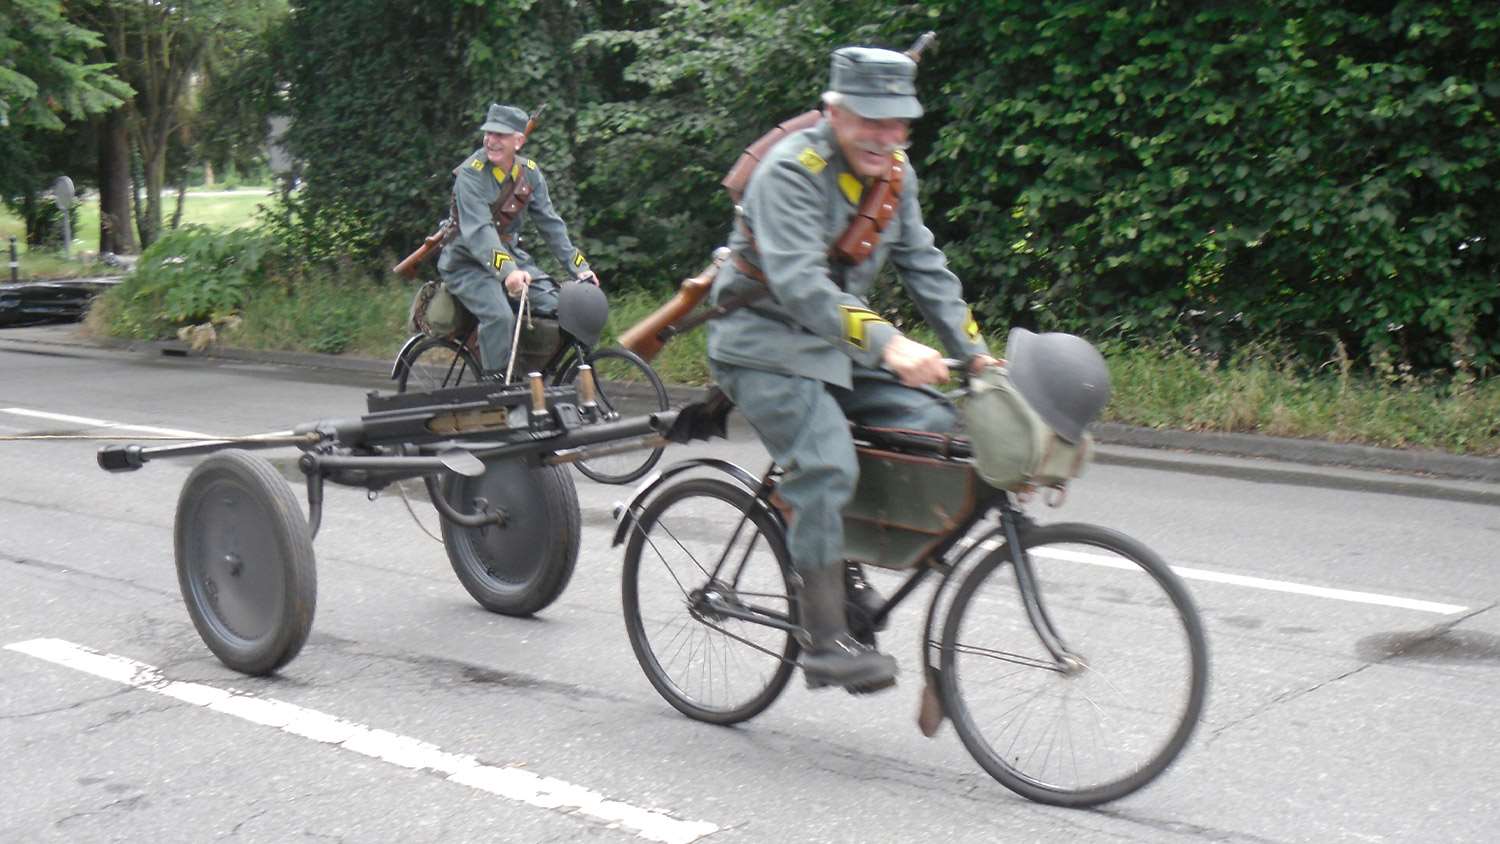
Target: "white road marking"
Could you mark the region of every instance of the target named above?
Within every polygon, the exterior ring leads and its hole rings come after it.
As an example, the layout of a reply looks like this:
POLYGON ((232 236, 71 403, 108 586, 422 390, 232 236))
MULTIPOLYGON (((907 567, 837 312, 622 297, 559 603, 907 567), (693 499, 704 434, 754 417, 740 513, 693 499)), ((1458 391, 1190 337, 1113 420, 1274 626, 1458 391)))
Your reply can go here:
POLYGON ((87 426, 93 428, 130 430, 167 436, 178 436, 209 440, 218 438, 208 434, 176 429, 122 423, 84 417, 59 414, 22 408, 0 408, 0 412, 22 416, 87 426))
MULTIPOLYGON (((1470 609, 1465 606, 1377 593, 1328 587, 1179 566, 1169 567, 1183 579, 1219 583, 1269 591, 1301 595, 1347 602, 1391 607, 1445 615, 1461 613, 1470 609)), ((1135 568, 1129 564, 1109 556, 1062 549, 1045 549, 1035 554, 1069 561, 1115 568, 1135 568)), ((993 551, 1003 543, 992 539, 980 544, 982 551, 993 551)), ((960 550, 974 544, 967 539, 958 543, 960 550)))
POLYGON ((664 813, 609 799, 587 788, 517 768, 482 764, 470 755, 450 753, 427 742, 354 723, 329 714, 273 699, 203 684, 168 679, 156 667, 121 656, 97 652, 64 640, 44 638, 8 644, 6 648, 92 675, 324 743, 405 768, 431 770, 453 782, 522 803, 567 814, 576 814, 615 828, 625 829, 644 839, 665 844, 689 844, 720 829, 713 823, 676 819, 664 813))

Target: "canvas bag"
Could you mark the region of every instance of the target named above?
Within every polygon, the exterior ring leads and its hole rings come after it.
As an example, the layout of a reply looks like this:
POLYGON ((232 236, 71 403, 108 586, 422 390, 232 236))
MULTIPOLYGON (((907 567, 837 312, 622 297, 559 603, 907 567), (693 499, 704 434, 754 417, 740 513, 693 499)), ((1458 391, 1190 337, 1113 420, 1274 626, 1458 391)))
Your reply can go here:
POLYGON ((1093 439, 1086 431, 1076 444, 1066 441, 1049 426, 1015 388, 1003 366, 993 366, 970 378, 970 392, 958 401, 978 474, 990 486, 1015 492, 1027 486, 1063 488, 1069 480, 1081 475, 1093 452, 1093 439))
POLYGON ((409 324, 411 331, 436 336, 445 336, 452 333, 457 327, 458 314, 454 299, 441 282, 434 280, 427 280, 415 294, 409 315, 409 324))

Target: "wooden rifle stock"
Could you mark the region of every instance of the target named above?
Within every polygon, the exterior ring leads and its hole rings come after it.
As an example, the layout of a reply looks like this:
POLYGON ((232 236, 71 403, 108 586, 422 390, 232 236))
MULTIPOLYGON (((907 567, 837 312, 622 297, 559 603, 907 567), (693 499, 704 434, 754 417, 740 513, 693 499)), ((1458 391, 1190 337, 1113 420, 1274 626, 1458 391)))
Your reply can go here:
POLYGON ((423 263, 433 251, 441 247, 449 228, 446 220, 433 234, 426 237, 421 245, 393 268, 392 272, 407 278, 415 278, 417 267, 423 263))
POLYGON ((637 323, 622 334, 619 339, 619 344, 649 362, 660 352, 665 343, 672 335, 671 326, 688 314, 705 298, 720 267, 729 256, 728 247, 721 247, 715 251, 712 262, 695 276, 682 281, 676 294, 667 302, 650 315, 637 323))

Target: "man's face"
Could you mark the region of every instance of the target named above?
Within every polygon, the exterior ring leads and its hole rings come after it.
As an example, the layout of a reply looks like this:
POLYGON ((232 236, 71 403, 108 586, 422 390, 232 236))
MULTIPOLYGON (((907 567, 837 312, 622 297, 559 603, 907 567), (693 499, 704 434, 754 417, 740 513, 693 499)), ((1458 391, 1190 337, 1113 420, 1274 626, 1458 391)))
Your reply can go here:
POLYGON ((841 150, 855 173, 862 178, 877 178, 887 173, 891 153, 897 149, 904 149, 908 142, 909 120, 897 118, 877 119, 865 118, 841 106, 830 106, 828 119, 841 150))
POLYGON ((507 133, 485 132, 484 137, 484 146, 488 160, 495 165, 507 168, 513 161, 516 153, 524 143, 525 136, 518 133, 507 133))

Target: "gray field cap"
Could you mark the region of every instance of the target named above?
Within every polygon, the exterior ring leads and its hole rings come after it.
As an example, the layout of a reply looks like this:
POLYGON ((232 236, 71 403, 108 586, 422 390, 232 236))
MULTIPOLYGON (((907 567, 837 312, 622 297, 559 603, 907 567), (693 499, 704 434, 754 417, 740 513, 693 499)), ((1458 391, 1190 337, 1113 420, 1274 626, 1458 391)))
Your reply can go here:
POLYGON ((885 49, 861 47, 845 47, 833 52, 830 76, 830 90, 844 96, 843 103, 848 109, 865 118, 878 119, 894 118, 915 119, 922 116, 923 110, 916 96, 915 83, 917 63, 903 53, 885 49))
POLYGON ((486 121, 481 127, 482 132, 508 133, 524 133, 528 118, 527 113, 517 107, 498 104, 492 104, 488 109, 486 121))

